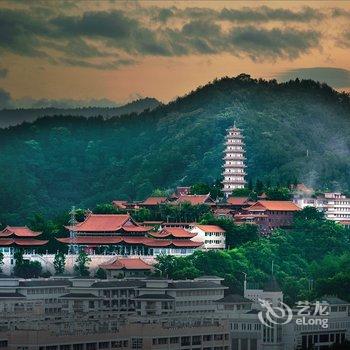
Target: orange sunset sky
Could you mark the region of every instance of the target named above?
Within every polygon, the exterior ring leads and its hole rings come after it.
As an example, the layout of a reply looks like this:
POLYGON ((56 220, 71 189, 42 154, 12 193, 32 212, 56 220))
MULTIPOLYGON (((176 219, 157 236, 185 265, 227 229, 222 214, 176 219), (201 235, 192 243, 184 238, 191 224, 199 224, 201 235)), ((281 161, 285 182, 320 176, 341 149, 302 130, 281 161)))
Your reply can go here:
POLYGON ((243 1, 126 1, 0 1, 0 107, 27 106, 37 100, 83 100, 88 102, 104 99, 104 104, 123 103, 139 97, 150 96, 166 102, 212 80, 217 77, 237 75, 244 72, 256 77, 275 78, 280 81, 298 77, 325 81, 338 90, 350 91, 350 2, 342 1, 243 1))

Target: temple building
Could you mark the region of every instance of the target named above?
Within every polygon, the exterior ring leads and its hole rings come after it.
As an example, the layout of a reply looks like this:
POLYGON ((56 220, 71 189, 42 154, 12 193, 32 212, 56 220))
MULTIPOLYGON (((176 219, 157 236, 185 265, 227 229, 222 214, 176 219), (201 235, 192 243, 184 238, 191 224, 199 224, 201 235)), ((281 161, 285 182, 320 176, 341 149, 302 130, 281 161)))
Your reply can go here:
POLYGON ((250 223, 258 225, 261 233, 266 234, 270 233, 273 229, 281 227, 283 228, 287 228, 292 226, 294 214, 301 209, 297 205, 290 201, 266 200, 260 200, 250 206, 246 208, 242 208, 242 212, 235 215, 234 219, 237 224, 244 223, 250 223))
POLYGON ((230 195, 234 189, 244 188, 246 182, 245 179, 245 166, 244 159, 245 161, 244 152, 245 154, 243 138, 241 130, 234 126, 229 128, 226 138, 224 154, 223 177, 223 191, 226 197, 230 195))
POLYGON ((142 277, 146 275, 152 271, 153 266, 145 262, 140 258, 115 258, 112 262, 105 264, 100 265, 100 268, 106 271, 107 278, 114 278, 135 277, 142 277))
POLYGON ((9 254, 13 254, 15 248, 22 248, 26 250, 30 249, 30 250, 34 251, 35 247, 47 245, 48 241, 46 240, 41 240, 37 239, 43 232, 37 232, 33 231, 26 226, 22 227, 7 226, 5 229, 0 232, 0 252, 9 254))
POLYGON ((90 214, 83 221, 72 226, 65 227, 70 231, 70 237, 64 238, 57 238, 61 243, 68 244, 72 247, 82 246, 88 253, 97 253, 99 254, 112 253, 123 255, 156 255, 160 254, 187 255, 193 253, 194 250, 203 244, 191 241, 193 234, 188 234, 188 237, 177 237, 176 233, 168 235, 162 233, 151 232, 151 228, 139 225, 133 220, 129 214, 90 214))

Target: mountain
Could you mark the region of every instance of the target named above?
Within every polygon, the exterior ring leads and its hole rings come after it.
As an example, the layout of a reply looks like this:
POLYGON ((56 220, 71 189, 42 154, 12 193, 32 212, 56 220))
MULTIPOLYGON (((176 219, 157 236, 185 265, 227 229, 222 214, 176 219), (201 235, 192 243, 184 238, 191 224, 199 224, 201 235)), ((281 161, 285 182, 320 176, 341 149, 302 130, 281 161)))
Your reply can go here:
POLYGON ((45 116, 75 116, 92 117, 101 116, 108 118, 125 114, 136 113, 140 113, 147 109, 151 110, 160 105, 160 102, 154 98, 142 98, 118 107, 93 107, 71 108, 41 108, 19 109, 6 109, 0 110, 0 129, 12 125, 16 125, 22 123, 23 121, 30 122, 34 121, 39 118, 45 116))
POLYGON ((248 75, 242 74, 237 77, 216 80, 166 105, 161 105, 152 110, 106 119, 99 117, 90 118, 65 116, 44 118, 0 131, 0 223, 23 224, 26 217, 38 212, 51 216, 62 212, 74 205, 92 208, 97 203, 109 202, 114 199, 144 199, 156 188, 172 188, 177 185, 186 185, 202 181, 210 183, 221 176, 223 144, 227 128, 235 122, 245 134, 248 179, 255 181, 259 179, 272 184, 293 182, 297 179, 317 188, 350 190, 350 96, 336 91, 326 85, 309 80, 282 82, 251 79, 248 75))

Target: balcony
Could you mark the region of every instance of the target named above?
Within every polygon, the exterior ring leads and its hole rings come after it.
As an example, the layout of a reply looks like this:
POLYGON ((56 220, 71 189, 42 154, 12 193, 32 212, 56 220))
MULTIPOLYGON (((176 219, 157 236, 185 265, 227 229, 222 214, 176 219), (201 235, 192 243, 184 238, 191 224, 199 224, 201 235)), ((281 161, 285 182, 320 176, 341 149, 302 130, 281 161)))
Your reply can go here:
POLYGON ((247 166, 244 164, 224 164, 223 167, 226 168, 244 168, 247 166))
POLYGON ((229 172, 225 171, 221 173, 223 174, 221 175, 226 176, 243 176, 243 177, 247 175, 248 174, 243 171, 244 172, 229 172))
POLYGON ((223 180, 222 183, 225 184, 244 184, 247 182, 244 180, 230 179, 232 180, 223 180))
POLYGON ((238 156, 226 156, 222 159, 225 160, 242 160, 242 161, 246 159, 244 156, 240 156, 236 155, 238 156))

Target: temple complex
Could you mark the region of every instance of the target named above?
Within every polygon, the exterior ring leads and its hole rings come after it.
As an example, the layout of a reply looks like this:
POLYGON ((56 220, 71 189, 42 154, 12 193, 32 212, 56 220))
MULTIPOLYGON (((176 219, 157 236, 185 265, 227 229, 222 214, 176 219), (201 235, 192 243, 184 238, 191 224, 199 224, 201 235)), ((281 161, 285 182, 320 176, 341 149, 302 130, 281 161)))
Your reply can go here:
POLYGON ((57 238, 57 240, 72 247, 82 246, 88 253, 97 253, 101 254, 110 253, 124 255, 157 255, 162 253, 175 255, 180 254, 191 254, 194 250, 202 245, 202 243, 190 241, 193 235, 184 230, 187 234, 175 232, 168 234, 164 233, 164 230, 160 232, 151 232, 151 227, 142 226, 136 223, 129 214, 90 214, 83 221, 72 226, 66 226, 70 233, 70 237, 64 238, 57 238))
POLYGON ((226 138, 224 154, 223 177, 223 191, 226 197, 230 195, 234 189, 244 188, 246 182, 245 179, 245 168, 244 159, 245 161, 244 152, 245 154, 243 138, 241 130, 234 126, 227 130, 228 132, 226 138))

